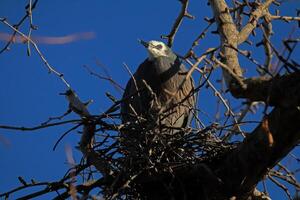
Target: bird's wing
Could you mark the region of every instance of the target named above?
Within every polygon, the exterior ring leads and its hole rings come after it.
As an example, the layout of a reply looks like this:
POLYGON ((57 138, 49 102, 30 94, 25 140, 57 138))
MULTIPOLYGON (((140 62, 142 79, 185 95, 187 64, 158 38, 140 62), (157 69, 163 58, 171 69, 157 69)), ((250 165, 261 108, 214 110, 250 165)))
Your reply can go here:
POLYGON ((128 121, 129 117, 129 107, 131 91, 132 89, 131 90, 133 80, 131 77, 130 79, 127 83, 123 94, 121 105, 121 118, 123 122, 124 122, 128 121))
POLYGON ((196 93, 194 91, 195 87, 193 78, 192 77, 188 80, 187 80, 191 86, 191 92, 193 92, 193 93, 188 102, 189 102, 190 106, 189 113, 186 119, 186 122, 185 127, 189 125, 190 125, 191 122, 194 115, 194 111, 196 107, 196 93))
MULTIPOLYGON (((185 81, 184 85, 186 92, 185 90, 186 95, 192 95, 186 100, 188 108, 188 112, 185 116, 182 123, 182 127, 187 127, 191 122, 194 114, 193 111, 195 109, 196 99, 196 93, 193 93, 195 88, 193 77, 189 77, 189 79, 185 81)), ((184 64, 181 64, 180 67, 180 71, 183 72, 188 72, 188 71, 184 64)))
POLYGON ((153 86, 155 79, 153 79, 153 70, 152 63, 147 60, 144 61, 144 62, 140 64, 137 70, 134 74, 130 79, 127 84, 122 98, 123 100, 121 104, 121 111, 122 121, 125 122, 130 120, 130 115, 132 115, 133 114, 132 107, 137 114, 141 114, 146 110, 149 103, 149 97, 146 92, 142 91, 143 87, 144 89, 144 84, 142 80, 146 81, 148 85, 153 86))

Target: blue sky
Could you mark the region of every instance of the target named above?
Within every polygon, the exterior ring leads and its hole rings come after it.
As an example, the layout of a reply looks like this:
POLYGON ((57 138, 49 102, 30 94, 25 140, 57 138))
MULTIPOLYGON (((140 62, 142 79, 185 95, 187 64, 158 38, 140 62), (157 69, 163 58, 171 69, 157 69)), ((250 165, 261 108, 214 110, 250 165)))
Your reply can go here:
MULTIPOLYGON (((77 0, 56 0, 46 1, 40 0, 37 7, 33 13, 33 22, 39 29, 34 31, 32 36, 47 36, 56 37, 85 32, 94 32, 96 37, 90 40, 81 40, 66 44, 59 45, 39 44, 41 50, 50 64, 65 75, 66 79, 85 102, 93 98, 94 102, 89 108, 94 115, 100 113, 110 106, 110 101, 103 95, 108 91, 117 98, 121 98, 121 93, 113 88, 109 83, 91 76, 83 66, 87 65, 100 73, 104 71, 95 63, 99 62, 105 65, 112 78, 124 86, 130 77, 121 63, 126 63, 133 72, 148 54, 136 40, 140 38, 146 40, 154 39, 159 40, 161 35, 168 33, 180 9, 180 2, 172 0, 133 0, 129 1, 121 0, 100 1, 96 0, 83 1, 77 0)), ((0 55, 0 124, 32 127, 45 121, 51 116, 56 116, 65 112, 68 105, 64 97, 57 94, 65 91, 65 87, 56 76, 47 73, 47 70, 36 53, 32 49, 32 54, 29 58, 26 53, 26 44, 13 44, 10 50, 0 55)), ((63 176, 68 167, 66 163, 65 145, 76 146, 81 136, 75 133, 70 134, 61 142, 56 151, 52 151, 52 147, 63 132, 71 126, 64 126, 29 132, 0 130, 0 193, 20 185, 16 177, 21 176, 29 181, 32 177, 38 181, 55 180, 63 176)), ((212 16, 210 8, 205 1, 191 0, 189 12, 196 16, 196 20, 185 20, 182 27, 176 37, 173 49, 183 55, 188 49, 197 35, 206 27, 203 17, 212 16)), ((25 11, 26 0, 0 0, 0 17, 6 17, 9 22, 14 24, 24 15, 25 11)), ((200 107, 213 116, 216 109, 212 93, 202 92, 200 96, 200 107)), ((202 52, 209 47, 215 47, 219 44, 218 35, 211 35, 202 41, 197 51, 202 52)), ((281 22, 275 22, 273 31, 281 37, 287 36, 290 29, 294 24, 287 25, 281 22)), ((283 6, 282 14, 295 14, 295 8, 300 8, 300 1, 293 1, 283 6)), ((242 66, 247 69, 246 75, 253 75, 255 71, 253 66, 242 60, 242 66)), ((277 189, 271 186, 271 190, 274 195, 272 199, 281 199, 285 197, 277 189)), ((0 23, 0 32, 6 34, 12 31, 0 23)), ((78 163, 81 154, 73 148, 76 160, 78 163)), ((28 32, 28 21, 20 29, 26 33, 28 32)), ((278 47, 280 47, 280 39, 276 36, 273 40, 278 47)), ((264 53, 260 48, 261 55, 255 57, 259 60, 264 53)), ((219 79, 219 71, 212 80, 219 79)), ((70 120, 78 117, 75 115, 70 115, 70 120)), ((253 116, 250 118, 260 120, 259 116, 253 116)), ((0 41, 0 47, 5 45, 4 41, 0 41)))

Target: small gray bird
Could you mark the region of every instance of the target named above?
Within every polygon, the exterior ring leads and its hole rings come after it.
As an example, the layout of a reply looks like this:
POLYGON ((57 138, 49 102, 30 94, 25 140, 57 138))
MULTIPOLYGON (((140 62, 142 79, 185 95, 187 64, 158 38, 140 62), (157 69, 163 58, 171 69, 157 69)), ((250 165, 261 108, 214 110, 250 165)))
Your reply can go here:
POLYGON ((182 63, 180 59, 172 51, 169 47, 162 42, 153 40, 149 42, 147 42, 140 40, 140 42, 148 51, 149 56, 139 67, 127 84, 123 96, 123 100, 121 104, 121 114, 123 123, 136 121, 142 119, 147 119, 147 122, 153 120, 157 126, 170 128, 171 127, 175 128, 168 132, 171 134, 177 132, 179 128, 184 128, 189 125, 192 118, 192 110, 195 105, 195 100, 193 92, 194 88, 194 82, 192 77, 186 77, 187 71, 186 67, 182 63))

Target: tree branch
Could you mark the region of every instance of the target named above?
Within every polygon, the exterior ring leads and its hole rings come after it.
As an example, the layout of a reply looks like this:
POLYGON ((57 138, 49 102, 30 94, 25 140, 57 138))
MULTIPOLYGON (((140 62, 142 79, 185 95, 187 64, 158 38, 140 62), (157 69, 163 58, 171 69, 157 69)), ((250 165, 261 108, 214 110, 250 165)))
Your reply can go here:
POLYGON ((231 92, 234 97, 239 98, 245 98, 251 101, 261 101, 266 102, 269 106, 290 107, 296 107, 300 105, 300 72, 297 72, 290 74, 279 77, 279 76, 273 78, 261 77, 255 77, 244 80, 244 82, 248 88, 244 89, 238 86, 231 87, 231 92))
POLYGON ((166 39, 168 39, 168 46, 171 47, 172 47, 175 37, 176 34, 179 29, 180 26, 184 18, 186 17, 190 19, 194 19, 194 15, 193 17, 190 13, 189 15, 187 8, 188 9, 189 0, 178 0, 180 1, 182 5, 181 10, 177 18, 174 23, 170 33, 166 36, 161 36, 161 38, 166 39))
POLYGON ((247 24, 244 26, 238 35, 238 44, 240 44, 246 41, 253 30, 255 29, 259 19, 263 16, 268 13, 267 10, 271 3, 275 1, 273 0, 266 0, 265 3, 261 4, 254 12, 252 12, 247 24))
POLYGON ((65 94, 70 104, 70 108, 76 113, 81 116, 83 125, 83 133, 80 142, 80 149, 84 156, 90 164, 94 165, 99 172, 105 177, 110 175, 112 174, 111 167, 108 163, 101 159, 100 155, 93 149, 94 142, 94 138, 96 126, 96 122, 94 122, 92 117, 89 112, 86 106, 79 98, 76 93, 72 90, 68 90, 65 94))
POLYGON ((238 32, 233 20, 230 14, 230 11, 225 1, 223 0, 209 0, 214 14, 215 21, 216 20, 221 41, 221 54, 224 64, 231 68, 229 70, 237 76, 233 76, 227 71, 223 69, 223 75, 226 83, 229 88, 236 82, 235 77, 242 77, 243 73, 238 60, 238 53, 234 49, 226 47, 226 44, 237 48, 238 42, 238 32))
POLYGON ((75 120, 68 120, 60 122, 48 124, 43 124, 39 126, 31 127, 25 127, 21 126, 23 127, 12 126, 4 125, 0 125, 0 129, 14 130, 27 131, 33 131, 46 128, 54 126, 57 126, 70 123, 79 123, 82 121, 79 119, 75 120))

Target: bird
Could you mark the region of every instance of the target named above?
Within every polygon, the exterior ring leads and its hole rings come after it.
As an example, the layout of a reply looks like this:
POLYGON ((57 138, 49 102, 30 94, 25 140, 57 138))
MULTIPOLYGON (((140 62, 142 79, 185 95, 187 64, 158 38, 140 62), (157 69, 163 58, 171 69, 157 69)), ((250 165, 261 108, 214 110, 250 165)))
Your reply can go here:
POLYGON ((121 119, 123 123, 142 121, 152 122, 157 130, 163 130, 157 127, 166 127, 170 131, 163 131, 164 133, 173 134, 185 128, 190 124, 193 114, 192 112, 195 106, 194 83, 192 76, 187 77, 187 69, 179 57, 163 42, 152 40, 148 42, 142 40, 138 40, 146 49, 148 53, 148 57, 143 61, 127 83, 121 102, 121 119))

